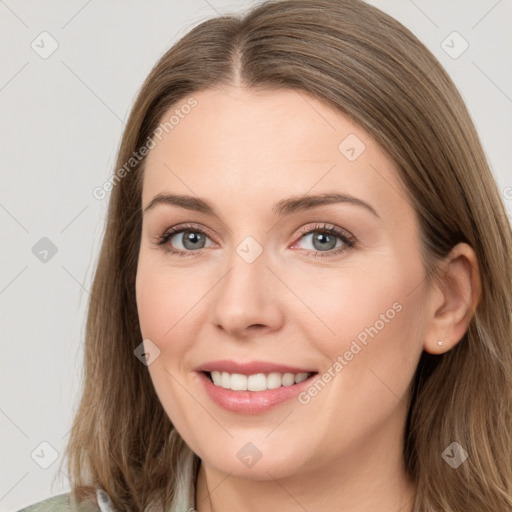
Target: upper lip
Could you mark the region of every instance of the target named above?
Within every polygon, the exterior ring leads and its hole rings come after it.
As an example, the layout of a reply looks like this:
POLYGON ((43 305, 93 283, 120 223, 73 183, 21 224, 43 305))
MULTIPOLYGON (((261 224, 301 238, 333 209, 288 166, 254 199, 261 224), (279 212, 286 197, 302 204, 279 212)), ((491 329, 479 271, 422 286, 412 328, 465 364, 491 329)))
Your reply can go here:
POLYGON ((277 364, 271 362, 261 361, 238 362, 231 360, 218 360, 205 363, 196 368, 196 371, 201 372, 208 372, 215 371, 240 374, 245 375, 252 375, 260 373, 270 373, 274 372, 281 373, 292 373, 296 374, 301 373, 314 373, 316 370, 307 369, 289 365, 277 364))

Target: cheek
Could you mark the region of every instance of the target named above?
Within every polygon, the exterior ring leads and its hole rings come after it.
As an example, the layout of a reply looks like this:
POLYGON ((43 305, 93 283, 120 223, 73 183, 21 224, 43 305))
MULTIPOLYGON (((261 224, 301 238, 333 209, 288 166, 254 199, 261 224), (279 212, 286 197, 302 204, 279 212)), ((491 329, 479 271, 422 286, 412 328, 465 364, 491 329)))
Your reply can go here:
POLYGON ((402 275, 389 265, 385 272, 375 266, 371 271, 363 268, 345 269, 341 272, 331 271, 330 274, 316 275, 314 279, 297 280, 295 287, 298 296, 303 297, 310 310, 307 316, 314 330, 310 332, 311 339, 323 347, 323 351, 332 355, 340 350, 348 349, 347 343, 356 338, 362 342, 376 331, 370 327, 375 326, 378 332, 390 331, 389 325, 400 323, 401 311, 404 307, 407 287, 402 275))
POLYGON ((414 284, 421 283, 423 272, 421 265, 415 262, 398 264, 397 260, 382 258, 381 265, 376 264, 350 269, 331 278, 325 277, 307 283, 302 281, 300 294, 307 294, 308 302, 318 319, 310 323, 308 338, 315 341, 316 349, 323 353, 330 362, 342 360, 342 369, 338 364, 335 369, 327 364, 333 374, 344 374, 343 379, 337 379, 337 385, 342 385, 353 391, 356 387, 358 395, 366 388, 367 393, 388 392, 376 376, 380 376, 390 387, 400 393, 405 393, 422 351, 423 331, 423 287, 419 286, 411 293, 414 284))
POLYGON ((182 292, 184 288, 181 279, 174 278, 163 270, 158 270, 150 262, 143 259, 139 262, 136 283, 136 295, 139 320, 143 337, 151 339, 162 349, 162 341, 169 336, 174 336, 174 331, 179 325, 179 318, 185 314, 186 301, 182 292))
POLYGON ((186 432, 192 424, 201 423, 200 409, 190 406, 190 396, 183 387, 182 374, 179 367, 184 365, 191 342, 196 337, 191 333, 190 322, 193 322, 194 306, 204 294, 195 281, 192 286, 189 273, 160 268, 155 262, 140 258, 136 281, 136 297, 141 333, 144 339, 149 339, 157 345, 161 354, 148 368, 155 390, 171 421, 180 432, 186 432))
MULTIPOLYGON (((365 272, 356 269, 339 275, 339 280, 316 280, 317 286, 310 288, 309 303, 314 311, 320 312, 322 323, 316 321, 315 328, 308 332, 309 339, 315 341, 315 349, 323 353, 327 362, 319 376, 321 383, 308 389, 301 399, 309 414, 318 418, 317 428, 328 447, 339 446, 341 439, 361 439, 375 431, 399 412, 399 416, 405 414, 410 386, 422 349, 422 286, 411 294, 411 271, 418 277, 417 282, 421 282, 421 267, 408 267, 387 263, 386 270, 375 267, 365 272)), ((332 454, 328 449, 322 456, 329 458, 332 454)))
POLYGON ((157 344, 162 353, 171 356, 172 362, 178 364, 181 360, 178 356, 185 353, 196 338, 195 329, 204 323, 204 318, 198 316, 204 314, 204 304, 207 299, 208 292, 217 280, 203 271, 181 268, 170 268, 160 260, 143 256, 139 261, 136 282, 136 297, 141 333, 144 339, 148 338, 157 344))
POLYGON ((136 283, 136 297, 139 320, 143 337, 156 340, 160 338, 165 331, 171 327, 171 319, 164 311, 172 312, 173 300, 171 294, 166 293, 166 288, 146 266, 139 264, 136 283))

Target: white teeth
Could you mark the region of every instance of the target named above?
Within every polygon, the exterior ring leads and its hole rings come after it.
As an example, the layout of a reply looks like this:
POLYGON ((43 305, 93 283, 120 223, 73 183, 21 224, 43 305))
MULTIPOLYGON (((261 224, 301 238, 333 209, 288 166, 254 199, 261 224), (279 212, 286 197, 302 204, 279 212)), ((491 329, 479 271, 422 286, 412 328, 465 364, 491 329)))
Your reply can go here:
POLYGON ((230 380, 230 389, 235 390, 247 390, 247 383, 248 379, 246 375, 238 374, 232 374, 230 380))
POLYGON ((295 376, 295 383, 299 383, 307 379, 309 374, 307 373, 300 373, 295 376))
MULTIPOLYGON (((211 374, 210 374, 215 385, 219 386, 221 385, 222 377, 220 372, 218 371, 212 371, 211 374)), ((229 381, 226 383, 229 384, 229 381)))
POLYGON ((216 385, 219 385, 227 389, 230 389, 230 375, 227 373, 223 372, 223 373, 218 372, 216 373, 220 373, 220 382, 216 385))
POLYGON ((252 391, 262 391, 267 389, 267 380, 265 374, 256 374, 254 375, 250 375, 247 380, 247 390, 252 391))
POLYGON ((281 374, 279 373, 270 373, 267 377, 267 389, 274 389, 280 387, 282 384, 281 378, 281 374))
POLYGON ((285 373, 282 378, 282 385, 285 386, 289 386, 294 384, 295 382, 295 378, 294 374, 290 373, 285 373))
POLYGON ((240 374, 231 374, 226 372, 212 371, 211 375, 214 385, 228 389, 243 391, 247 390, 252 391, 263 391, 269 389, 274 389, 283 386, 289 386, 305 381, 311 374, 306 372, 296 374, 290 373, 283 373, 274 372, 267 374, 261 373, 248 376, 240 374))

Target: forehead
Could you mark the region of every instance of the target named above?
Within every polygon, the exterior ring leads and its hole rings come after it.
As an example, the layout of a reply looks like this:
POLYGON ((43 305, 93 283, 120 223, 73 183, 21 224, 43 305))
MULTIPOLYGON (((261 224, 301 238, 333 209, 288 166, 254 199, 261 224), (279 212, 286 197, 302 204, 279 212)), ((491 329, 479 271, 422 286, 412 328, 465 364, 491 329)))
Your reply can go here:
POLYGON ((287 90, 258 90, 233 87, 225 89, 205 90, 193 94, 194 108, 180 110, 191 98, 185 98, 170 109, 162 118, 161 123, 168 121, 174 113, 173 124, 169 123, 147 157, 143 185, 143 205, 147 205, 154 195, 161 192, 172 192, 210 197, 213 203, 241 199, 248 206, 259 206, 268 200, 269 204, 289 195, 337 191, 371 198, 382 209, 398 209, 400 199, 406 209, 408 199, 398 180, 396 164, 369 134, 342 113, 323 102, 301 91, 287 90))

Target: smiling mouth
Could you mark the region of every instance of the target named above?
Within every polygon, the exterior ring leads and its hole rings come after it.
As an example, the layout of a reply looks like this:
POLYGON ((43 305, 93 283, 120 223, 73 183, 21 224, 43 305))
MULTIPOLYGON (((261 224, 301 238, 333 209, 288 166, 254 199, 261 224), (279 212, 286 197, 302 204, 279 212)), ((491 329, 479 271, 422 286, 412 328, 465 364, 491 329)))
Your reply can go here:
POLYGON ((282 387, 289 387, 300 383, 310 378, 319 372, 286 373, 274 372, 249 375, 216 371, 202 371, 214 385, 218 387, 235 391, 251 391, 255 392, 276 389, 282 387))

